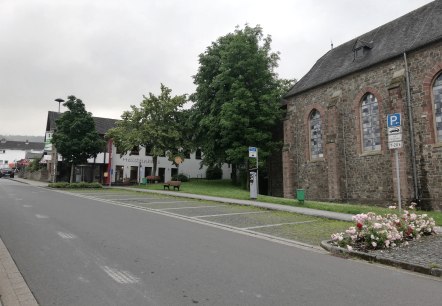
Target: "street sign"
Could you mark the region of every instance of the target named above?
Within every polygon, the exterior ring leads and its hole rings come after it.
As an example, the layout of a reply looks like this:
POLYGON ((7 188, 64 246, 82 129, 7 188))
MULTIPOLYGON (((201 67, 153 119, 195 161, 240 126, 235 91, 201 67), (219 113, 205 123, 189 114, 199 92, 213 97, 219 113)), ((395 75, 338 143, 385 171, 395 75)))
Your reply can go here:
POLYGON ((393 142, 402 141, 402 134, 391 134, 393 135, 388 135, 388 142, 393 142))
POLYGON ((402 132, 402 130, 400 126, 396 127, 389 127, 388 130, 388 135, 401 134, 402 132))
POLYGON ((401 114, 399 113, 393 113, 395 114, 391 114, 387 115, 387 124, 389 128, 392 127, 397 127, 401 126, 401 114))
POLYGON ((256 158, 257 156, 257 148, 255 147, 249 147, 249 157, 252 158, 256 158))
POLYGON ((402 148, 402 141, 395 141, 393 142, 389 142, 388 145, 389 149, 397 149, 402 148))

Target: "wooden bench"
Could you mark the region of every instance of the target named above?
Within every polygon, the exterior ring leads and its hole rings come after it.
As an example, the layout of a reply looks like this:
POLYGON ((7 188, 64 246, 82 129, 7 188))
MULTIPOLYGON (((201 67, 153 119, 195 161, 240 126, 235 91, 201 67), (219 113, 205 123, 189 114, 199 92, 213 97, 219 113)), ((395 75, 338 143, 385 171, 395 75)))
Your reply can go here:
POLYGON ((173 186, 173 190, 179 189, 177 190, 179 191, 181 183, 181 181, 166 181, 168 182, 164 183, 164 191, 166 188, 170 190, 170 186, 173 186))
POLYGON ((160 176, 146 176, 146 178, 149 183, 153 183, 158 182, 162 179, 161 178, 160 176))

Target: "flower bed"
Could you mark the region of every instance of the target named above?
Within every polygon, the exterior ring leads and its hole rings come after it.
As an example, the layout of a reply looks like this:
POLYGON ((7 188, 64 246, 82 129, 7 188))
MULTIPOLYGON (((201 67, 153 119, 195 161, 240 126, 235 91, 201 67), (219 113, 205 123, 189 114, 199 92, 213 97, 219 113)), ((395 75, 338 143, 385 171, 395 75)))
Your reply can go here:
MULTIPOLYGON (((353 219, 356 224, 344 232, 336 233, 331 236, 332 239, 331 244, 341 247, 346 247, 350 252, 354 248, 360 251, 366 251, 372 249, 381 249, 395 247, 403 243, 408 244, 407 240, 418 239, 423 235, 429 235, 434 234, 435 223, 434 219, 425 214, 418 214, 405 210, 403 214, 398 216, 397 214, 377 215, 371 212, 364 214, 353 215, 353 219)), ((414 209, 414 205, 410 205, 410 209, 414 209)))

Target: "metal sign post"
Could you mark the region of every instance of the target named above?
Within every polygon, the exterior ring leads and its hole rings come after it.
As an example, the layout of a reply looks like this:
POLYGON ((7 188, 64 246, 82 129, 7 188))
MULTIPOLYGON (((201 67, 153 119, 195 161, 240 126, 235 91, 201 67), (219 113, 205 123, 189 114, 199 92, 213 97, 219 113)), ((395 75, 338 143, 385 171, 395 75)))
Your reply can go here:
POLYGON ((388 148, 394 150, 395 156, 396 171, 397 187, 397 193, 398 201, 399 213, 401 213, 401 202, 400 179, 400 175, 398 149, 402 147, 403 143, 402 142, 401 116, 398 112, 394 114, 390 114, 387 116, 388 134, 388 148))
POLYGON ((250 198, 253 199, 257 199, 258 191, 259 190, 258 185, 258 149, 255 147, 249 147, 249 158, 255 158, 256 160, 256 170, 254 169, 250 169, 250 198))

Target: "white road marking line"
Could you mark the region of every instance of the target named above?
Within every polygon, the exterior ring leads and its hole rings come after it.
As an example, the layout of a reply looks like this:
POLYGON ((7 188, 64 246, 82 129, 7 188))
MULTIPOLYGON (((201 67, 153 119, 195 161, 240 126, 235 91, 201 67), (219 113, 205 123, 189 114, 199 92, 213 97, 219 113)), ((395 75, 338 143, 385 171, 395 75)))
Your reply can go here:
POLYGON ((158 202, 148 202, 145 204, 170 204, 181 203, 185 203, 190 201, 174 201, 160 202, 156 201, 158 202))
POLYGON ((215 217, 222 216, 242 215, 245 214, 255 214, 266 213, 270 213, 270 211, 261 211, 257 212, 247 212, 235 213, 231 213, 219 214, 209 215, 193 216, 195 218, 215 217))
POLYGON ((40 219, 45 219, 49 218, 49 216, 37 214, 35 216, 40 219))
POLYGON ((61 232, 57 232, 57 233, 61 238, 68 239, 72 239, 77 238, 74 234, 61 232))
POLYGON ((121 284, 130 284, 137 283, 141 280, 130 273, 131 272, 125 271, 120 271, 116 269, 111 268, 107 266, 100 266, 101 269, 105 272, 113 279, 117 282, 121 284))
POLYGON ((305 223, 318 222, 318 220, 312 220, 308 221, 292 222, 285 223, 273 224, 271 224, 259 226, 250 227, 242 228, 247 230, 254 229, 270 227, 273 227, 285 225, 296 224, 301 224, 305 223))
POLYGON ((81 276, 80 277, 79 275, 78 280, 84 283, 89 283, 91 282, 87 279, 81 276))
POLYGON ((213 206, 215 205, 211 205, 207 206, 200 206, 184 207, 179 207, 169 208, 165 208, 157 209, 163 211, 172 210, 187 209, 204 208, 216 207, 220 207, 229 206, 227 205, 221 205, 213 206))
POLYGON ((149 201, 147 200, 151 200, 154 198, 104 198, 102 199, 107 199, 117 201, 131 201, 144 200, 149 201))
POLYGON ((24 204, 26 205, 22 205, 22 207, 27 208, 33 207, 31 206, 33 205, 24 204))

